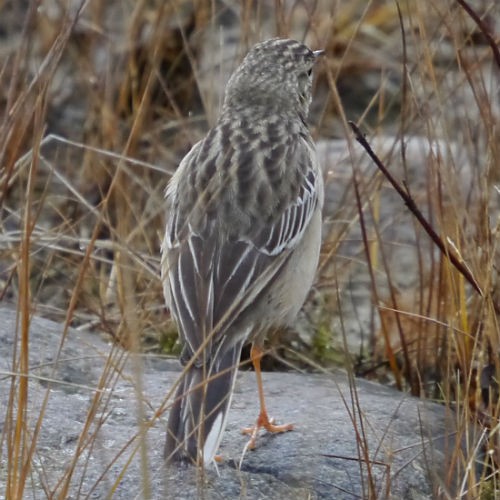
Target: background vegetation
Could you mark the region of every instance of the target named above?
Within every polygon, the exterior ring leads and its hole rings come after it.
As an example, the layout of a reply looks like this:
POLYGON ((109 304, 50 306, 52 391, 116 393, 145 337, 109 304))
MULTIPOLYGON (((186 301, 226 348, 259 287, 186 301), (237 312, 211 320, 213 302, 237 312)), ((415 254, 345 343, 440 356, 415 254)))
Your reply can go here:
MULTIPOLYGON (((147 0, 131 1, 0 1, 0 300, 18 309, 20 349, 12 363, 15 372, 28 374, 29 317, 36 313, 75 327, 103 332, 128 350, 176 353, 176 331, 164 306, 159 275, 159 250, 165 216, 162 193, 179 160, 214 121, 228 74, 255 41, 278 35, 303 39, 313 48, 325 47, 326 57, 317 74, 311 126, 323 152, 340 141, 339 165, 324 155, 327 196, 324 245, 316 284, 294 332, 281 332, 269 345, 280 366, 324 370, 341 364, 357 374, 378 379, 419 396, 433 398, 455 409, 461 433, 478 423, 491 435, 485 449, 492 468, 468 469, 467 492, 486 498, 496 490, 499 345, 498 219, 500 167, 499 145, 500 5, 495 0, 471 1, 471 8, 458 0, 405 0, 269 1, 147 0), (402 244, 394 230, 405 207, 399 200, 384 205, 387 193, 393 190, 356 143, 347 121, 356 121, 385 164, 399 178, 443 242, 446 252, 437 251, 413 217, 405 225, 410 234, 402 244), (364 272, 366 294, 351 319, 363 331, 354 339, 343 323, 343 305, 351 282, 364 272), (450 262, 450 253, 467 268, 476 288, 450 262)), ((8 466, 10 498, 20 498, 29 461, 19 464, 26 431, 21 424, 29 379, 13 377, 12 392, 20 398, 17 413, 9 409, 2 439, 10 440, 9 456, 0 455, 8 466)), ((460 456, 466 465, 479 457, 460 456)))

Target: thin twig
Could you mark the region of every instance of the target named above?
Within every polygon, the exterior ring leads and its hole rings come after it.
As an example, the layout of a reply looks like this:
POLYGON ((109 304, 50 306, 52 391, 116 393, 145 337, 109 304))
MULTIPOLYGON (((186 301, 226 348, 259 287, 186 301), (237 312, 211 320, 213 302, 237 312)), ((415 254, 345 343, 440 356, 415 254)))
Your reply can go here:
POLYGON ((456 0, 466 12, 472 19, 476 24, 481 32, 485 37, 492 50, 494 58, 498 67, 500 68, 500 51, 496 42, 491 33, 491 31, 485 23, 479 16, 470 6, 465 0, 456 0))
POLYGON ((450 261, 453 265, 466 279, 479 294, 483 297, 483 292, 478 283, 467 266, 456 256, 455 251, 445 244, 441 238, 434 230, 417 206, 410 194, 407 188, 401 185, 377 156, 362 133, 357 125, 350 120, 349 123, 355 135, 356 140, 360 143, 371 158, 384 175, 389 181, 401 197, 410 211, 412 212, 431 239, 445 256, 447 256, 450 261))

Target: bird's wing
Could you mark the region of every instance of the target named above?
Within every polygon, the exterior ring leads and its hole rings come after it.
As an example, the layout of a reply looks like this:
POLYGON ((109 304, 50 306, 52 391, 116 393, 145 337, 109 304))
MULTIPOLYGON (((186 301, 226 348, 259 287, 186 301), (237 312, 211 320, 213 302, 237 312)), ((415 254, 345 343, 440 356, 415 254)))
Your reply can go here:
MULTIPOLYGON (((196 355, 198 364, 203 364, 221 345, 230 346, 231 342, 224 338, 224 333, 241 314, 276 278, 290 254, 300 241, 318 204, 322 205, 322 178, 319 170, 313 163, 316 157, 310 144, 304 141, 302 153, 299 157, 310 164, 304 165, 301 175, 296 176, 296 195, 273 220, 270 224, 265 224, 235 238, 223 239, 219 233, 219 223, 216 215, 212 219, 206 215, 204 231, 194 229, 188 220, 182 220, 176 208, 175 197, 181 193, 173 185, 167 191, 167 197, 172 198, 166 235, 163 243, 162 270, 168 305, 178 324, 181 336, 187 349, 188 359, 196 355)), ((197 161, 197 152, 192 150, 179 166, 189 171, 189 163, 197 161)), ((288 158, 286 153, 280 156, 283 162, 288 158)), ((297 150, 292 153, 297 157, 297 150)))

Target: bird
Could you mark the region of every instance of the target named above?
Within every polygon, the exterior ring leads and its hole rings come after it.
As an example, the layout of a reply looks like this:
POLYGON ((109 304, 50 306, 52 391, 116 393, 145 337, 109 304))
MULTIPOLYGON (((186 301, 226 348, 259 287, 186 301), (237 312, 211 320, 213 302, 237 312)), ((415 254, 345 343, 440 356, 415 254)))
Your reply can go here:
POLYGON ((246 431, 251 434, 250 447, 254 447, 258 430, 262 427, 271 432, 283 432, 293 429, 293 424, 277 425, 267 414, 260 367, 266 334, 270 328, 292 323, 312 286, 319 258, 321 241, 321 214, 324 198, 322 173, 307 122, 312 93, 312 70, 323 50, 313 51, 297 40, 274 38, 254 45, 231 76, 226 86, 219 116, 204 138, 195 144, 182 160, 169 182, 166 192, 167 217, 165 235, 161 245, 161 276, 166 303, 177 326, 182 347, 180 360, 184 368, 169 413, 164 454, 167 463, 188 462, 205 466, 218 458, 217 451, 225 428, 243 346, 252 342, 251 357, 257 377, 260 411, 255 426, 246 431))

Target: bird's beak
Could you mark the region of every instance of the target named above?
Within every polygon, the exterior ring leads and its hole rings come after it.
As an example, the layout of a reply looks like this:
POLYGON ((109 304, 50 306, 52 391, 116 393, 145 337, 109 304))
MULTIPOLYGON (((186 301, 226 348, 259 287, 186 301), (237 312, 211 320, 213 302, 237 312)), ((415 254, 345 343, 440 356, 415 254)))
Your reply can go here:
POLYGON ((323 50, 319 50, 313 51, 313 53, 314 57, 317 58, 325 54, 325 50, 321 49, 323 50))

